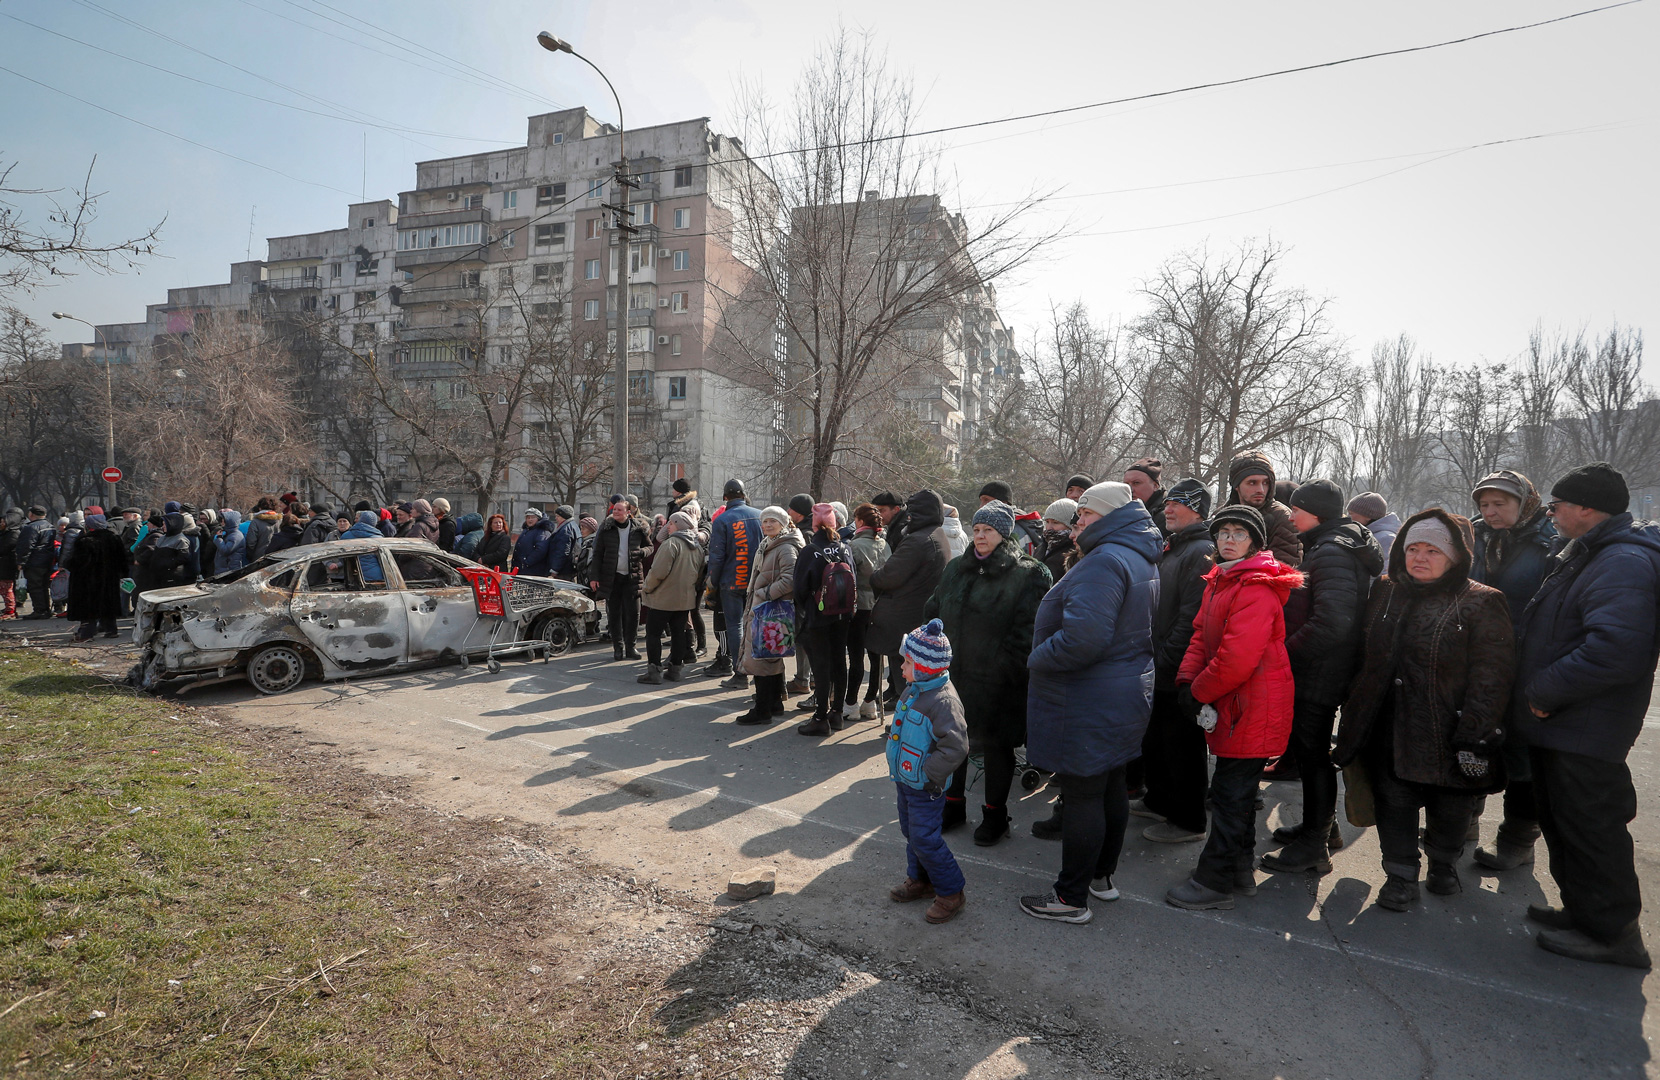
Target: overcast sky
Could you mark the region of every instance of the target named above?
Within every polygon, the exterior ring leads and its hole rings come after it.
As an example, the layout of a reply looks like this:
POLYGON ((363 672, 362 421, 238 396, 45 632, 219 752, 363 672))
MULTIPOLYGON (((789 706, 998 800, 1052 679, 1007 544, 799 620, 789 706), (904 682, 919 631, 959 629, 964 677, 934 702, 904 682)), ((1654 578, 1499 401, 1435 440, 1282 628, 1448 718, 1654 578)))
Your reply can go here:
MULTIPOLYGON (((0 149, 22 187, 74 186, 96 153, 101 236, 132 235, 165 216, 159 257, 139 275, 77 277, 24 301, 42 323, 58 307, 98 323, 135 320, 170 287, 221 282, 250 248, 260 258, 264 237, 341 227, 360 191, 387 198, 413 186, 413 162, 524 142, 526 115, 585 103, 601 119, 615 119, 609 95, 585 65, 535 46, 539 28, 567 37, 606 71, 623 97, 631 127, 706 115, 729 131, 738 82, 757 81, 782 97, 817 44, 840 27, 870 32, 917 85, 926 127, 1000 118, 1454 38, 1581 11, 1591 0, 1379 4, 1188 2, 919 3, 914 0, 805 4, 744 0, 623 4, 310 0, 0 0, 0 128, 0 149)), ((1441 361, 1500 360, 1521 350, 1531 327, 1659 326, 1656 188, 1660 1, 1450 47, 1198 93, 940 136, 953 199, 970 213, 1039 188, 1062 194, 1043 211, 1071 235, 1002 292, 1005 315, 1026 338, 1053 304, 1082 299, 1102 317, 1134 317, 1139 284, 1176 251, 1270 236, 1290 248, 1284 279, 1332 300, 1334 322, 1360 358, 1377 340, 1409 332, 1441 361)))

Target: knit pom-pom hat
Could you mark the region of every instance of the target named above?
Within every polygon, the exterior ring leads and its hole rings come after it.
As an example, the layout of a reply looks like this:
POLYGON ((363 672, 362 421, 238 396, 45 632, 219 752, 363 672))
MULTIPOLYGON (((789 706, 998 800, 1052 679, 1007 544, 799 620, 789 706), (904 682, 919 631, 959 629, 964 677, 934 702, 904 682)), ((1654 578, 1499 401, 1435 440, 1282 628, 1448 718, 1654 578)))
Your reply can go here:
POLYGON ((925 625, 908 633, 901 643, 900 654, 912 660, 918 674, 926 678, 932 678, 948 671, 952 657, 951 643, 944 632, 941 620, 934 618, 925 625))

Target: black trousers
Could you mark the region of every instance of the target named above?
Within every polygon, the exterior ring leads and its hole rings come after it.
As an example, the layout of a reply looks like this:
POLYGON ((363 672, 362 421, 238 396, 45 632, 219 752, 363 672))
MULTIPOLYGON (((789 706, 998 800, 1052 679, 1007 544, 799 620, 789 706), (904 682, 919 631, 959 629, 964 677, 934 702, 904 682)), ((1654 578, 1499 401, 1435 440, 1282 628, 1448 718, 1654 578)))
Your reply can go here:
POLYGON ((888 689, 884 696, 897 698, 903 694, 905 687, 902 670, 903 656, 896 652, 887 656, 888 668, 888 689))
POLYGON ((810 625, 803 633, 807 657, 813 676, 813 690, 816 703, 815 716, 826 717, 839 716, 845 695, 847 682, 847 649, 848 623, 845 619, 840 621, 810 625))
POLYGON ((1068 905, 1087 907, 1089 902, 1088 887, 1092 879, 1112 876, 1116 871, 1123 844, 1129 813, 1124 766, 1107 773, 1093 776, 1062 774, 1066 796, 1066 807, 1062 828, 1062 867, 1053 888, 1057 896, 1068 905))
POLYGON ((852 706, 858 702, 859 689, 864 680, 866 665, 866 653, 865 644, 870 623, 871 611, 857 611, 847 623, 848 628, 846 650, 847 657, 846 704, 852 706))
MULTIPOLYGON (((1256 835, 1256 816, 1255 803, 1265 758, 1219 758, 1209 788, 1211 802, 1210 831, 1193 876, 1201 885, 1219 892, 1233 893, 1238 872, 1252 869, 1256 835)), ((1067 798, 1069 815, 1072 800, 1069 789, 1067 798)))
POLYGON ((1393 748, 1385 748, 1381 754, 1374 751, 1366 760, 1372 786, 1376 821, 1383 868, 1392 875, 1417 881, 1421 864, 1418 832, 1421 809, 1424 821, 1423 851, 1432 862, 1456 863, 1462 854, 1476 796, 1456 789, 1404 781, 1396 776, 1390 760, 1393 748))
POLYGON ((639 589, 632 576, 624 574, 615 576, 606 598, 608 613, 608 625, 614 647, 634 651, 639 624, 639 589))
POLYGON ((24 573, 31 606, 31 614, 38 615, 48 614, 52 611, 50 597, 51 569, 26 568, 24 573))
POLYGON ((1207 783, 1207 748, 1204 731, 1178 708, 1176 691, 1155 689, 1149 726, 1143 742, 1143 771, 1146 785, 1145 806, 1190 832, 1204 832, 1206 820, 1204 803, 1207 783))
POLYGON ((668 660, 670 665, 681 665, 689 663, 694 659, 692 652, 690 627, 687 618, 690 612, 661 610, 647 607, 646 612, 646 657, 650 665, 661 666, 662 656, 661 636, 664 629, 668 630, 671 639, 668 660))
POLYGON ((1634 846, 1627 826, 1636 813, 1636 795, 1627 763, 1610 762, 1583 755, 1534 747, 1531 751, 1535 800, 1549 857, 1549 870, 1577 930, 1602 943, 1614 943, 1635 929, 1642 905, 1640 887, 1634 864, 1634 846))
POLYGON ((1308 828, 1323 831, 1328 830, 1335 813, 1337 790, 1337 773, 1330 759, 1331 739, 1338 706, 1309 703, 1297 699, 1294 706, 1292 730, 1287 753, 1292 754, 1299 767, 1303 792, 1303 821, 1308 828))
MULTIPOLYGON (((1006 808, 1015 770, 1015 756, 1013 747, 991 744, 982 747, 984 781, 983 804, 990 807, 1006 808)), ((949 793, 958 797, 964 797, 967 789, 970 762, 965 760, 955 773, 949 793)))

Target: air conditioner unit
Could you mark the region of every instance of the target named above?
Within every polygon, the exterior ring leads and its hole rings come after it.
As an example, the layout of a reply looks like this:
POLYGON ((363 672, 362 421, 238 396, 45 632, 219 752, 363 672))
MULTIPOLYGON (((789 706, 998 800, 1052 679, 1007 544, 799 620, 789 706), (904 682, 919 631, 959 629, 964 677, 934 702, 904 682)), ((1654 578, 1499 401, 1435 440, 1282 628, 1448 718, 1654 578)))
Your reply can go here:
POLYGON ((657 344, 660 346, 664 346, 669 344, 669 335, 657 335, 657 344))
POLYGON ((669 249, 660 248, 658 251, 658 259, 665 259, 670 257, 671 253, 669 249))
POLYGON ((659 308, 667 308, 670 302, 668 298, 659 298, 659 308))
POLYGON ((447 194, 447 201, 454 202, 458 200, 459 195, 456 191, 452 191, 447 194))

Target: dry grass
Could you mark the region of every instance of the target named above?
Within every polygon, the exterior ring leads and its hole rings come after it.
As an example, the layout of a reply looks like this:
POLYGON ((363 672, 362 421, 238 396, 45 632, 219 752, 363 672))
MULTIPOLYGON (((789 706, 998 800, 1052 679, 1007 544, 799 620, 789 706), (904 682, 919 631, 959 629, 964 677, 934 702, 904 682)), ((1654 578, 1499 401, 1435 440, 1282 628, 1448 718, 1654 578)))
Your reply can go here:
POLYGON ((723 1009, 665 1010, 665 1003, 695 994, 707 907, 610 878, 568 852, 546 857, 547 838, 521 823, 452 820, 409 805, 385 782, 313 760, 274 739, 222 726, 208 713, 138 695, 34 652, 0 653, 0 1072, 19 1075, 514 1077, 746 1076, 723 1009))

